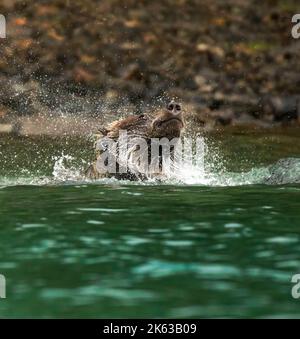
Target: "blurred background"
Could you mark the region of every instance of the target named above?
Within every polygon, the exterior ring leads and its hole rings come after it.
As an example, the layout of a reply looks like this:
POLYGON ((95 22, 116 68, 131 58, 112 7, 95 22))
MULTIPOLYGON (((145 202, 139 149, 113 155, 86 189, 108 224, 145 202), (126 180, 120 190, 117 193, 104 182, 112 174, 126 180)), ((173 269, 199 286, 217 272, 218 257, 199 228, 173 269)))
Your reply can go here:
POLYGON ((142 0, 138 1, 126 0, 63 0, 45 1, 1 0, 0 11, 7 19, 7 38, 0 41, 0 130, 29 134, 59 131, 82 133, 97 121, 105 122, 126 114, 136 114, 159 107, 172 97, 185 103, 189 121, 196 125, 210 129, 230 125, 260 127, 299 125, 300 119, 299 89, 300 81, 300 44, 291 34, 293 15, 300 11, 299 0, 228 0, 166 0, 160 1, 142 0), (51 126, 51 121, 56 121, 56 125, 51 126))

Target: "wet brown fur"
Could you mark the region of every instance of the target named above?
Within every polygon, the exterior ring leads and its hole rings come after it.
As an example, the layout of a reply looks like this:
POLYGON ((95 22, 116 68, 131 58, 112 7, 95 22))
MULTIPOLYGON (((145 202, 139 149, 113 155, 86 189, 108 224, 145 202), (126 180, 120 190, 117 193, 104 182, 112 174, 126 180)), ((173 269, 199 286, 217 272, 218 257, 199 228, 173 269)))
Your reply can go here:
MULTIPOLYGON (((171 140, 174 138, 179 138, 184 125, 183 114, 179 105, 175 103, 180 108, 180 112, 171 111, 169 108, 171 103, 170 103, 166 109, 161 110, 152 116, 151 114, 135 115, 129 116, 124 119, 119 120, 112 123, 107 127, 98 129, 101 134, 98 140, 104 137, 108 137, 114 140, 118 139, 120 130, 126 130, 127 132, 128 138, 132 137, 141 137, 148 141, 152 138, 167 138, 171 140)), ((98 172, 96 166, 96 160, 86 171, 86 176, 91 179, 98 179, 104 177, 108 177, 112 176, 111 174, 103 174, 98 172)), ((120 174, 112 175, 114 176, 120 179, 136 179, 131 173, 126 174, 120 174)))

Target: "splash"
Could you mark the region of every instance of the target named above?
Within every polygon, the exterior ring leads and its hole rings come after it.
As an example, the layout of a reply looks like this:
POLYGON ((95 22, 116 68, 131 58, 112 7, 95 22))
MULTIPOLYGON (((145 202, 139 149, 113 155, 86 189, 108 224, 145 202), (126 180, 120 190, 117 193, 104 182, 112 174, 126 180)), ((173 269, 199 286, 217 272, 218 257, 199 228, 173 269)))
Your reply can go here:
POLYGON ((272 185, 291 184, 300 183, 300 159, 282 159, 273 165, 258 168, 254 168, 247 172, 228 172, 224 170, 221 172, 214 172, 210 165, 197 167, 196 165, 184 164, 175 171, 167 173, 166 177, 150 178, 144 181, 138 181, 134 182, 126 180, 118 180, 114 178, 110 178, 100 179, 96 181, 88 180, 84 175, 82 170, 70 164, 70 162, 75 159, 71 156, 62 154, 61 157, 56 157, 53 169, 53 173, 52 177, 33 179, 26 182, 29 184, 37 184, 41 185, 50 184, 74 184, 83 183, 112 184, 157 185, 196 185, 218 187, 234 186, 253 185, 257 185, 261 184, 272 185))
MULTIPOLYGON (((72 159, 65 155, 55 161, 52 176, 43 176, 39 177, 31 176, 21 176, 17 178, 12 178, 0 177, 0 189, 8 186, 29 185, 50 185, 73 184, 82 184, 87 183, 92 184, 120 184, 143 185, 190 185, 213 186, 217 187, 252 185, 261 184, 272 185, 291 184, 300 183, 300 171, 295 172, 299 165, 293 166, 287 170, 285 167, 276 166, 276 175, 272 174, 271 170, 276 165, 269 167, 255 168, 248 172, 240 173, 230 172, 216 173, 193 167, 184 166, 175 173, 167 175, 166 177, 157 179, 151 178, 145 181, 138 181, 134 182, 126 180, 119 180, 112 178, 101 179, 94 181, 87 179, 79 169, 72 167, 68 167, 67 161, 72 159)), ((300 162, 300 159, 295 159, 300 162)))
MULTIPOLYGON (((142 185, 190 185, 213 186, 236 186, 262 184, 266 184, 275 185, 300 183, 300 158, 288 158, 282 159, 270 166, 254 166, 248 171, 233 172, 227 170, 222 156, 217 149, 213 150, 208 148, 204 139, 203 140, 204 148, 203 163, 198 161, 196 164, 190 161, 181 164, 174 170, 167 173, 164 177, 156 178, 150 178, 145 181, 119 181, 113 178, 94 181, 89 180, 85 177, 84 172, 91 160, 83 150, 88 145, 82 145, 75 147, 77 152, 71 151, 66 147, 66 143, 61 144, 62 149, 58 152, 56 148, 52 148, 53 145, 47 142, 45 148, 49 148, 47 153, 39 143, 37 145, 41 148, 35 148, 35 156, 32 154, 21 159, 17 151, 18 147, 7 159, 5 151, 2 154, 2 161, 0 164, 0 189, 8 186, 25 185, 37 185, 96 184, 119 184, 142 185), (48 154, 56 150, 55 155, 48 154), (26 168, 31 164, 32 168, 26 168), (15 170, 10 171, 11 167, 15 170)), ((35 144, 29 143, 26 148, 32 150, 35 144)), ((74 146, 74 142, 69 142, 69 145, 74 146)), ((24 147, 24 140, 22 140, 22 147, 24 147)))
POLYGON ((235 186, 250 185, 261 184, 265 183, 270 174, 268 167, 260 168, 255 168, 248 172, 241 173, 229 172, 216 173, 211 171, 200 168, 183 166, 177 173, 169 177, 166 182, 171 183, 175 182, 188 185, 220 186, 235 186))
POLYGON ((62 152, 61 156, 55 156, 53 157, 54 163, 52 175, 53 176, 53 180, 57 182, 76 181, 82 180, 84 179, 82 175, 81 170, 71 164, 71 166, 69 163, 74 160, 74 156, 66 155, 62 152))

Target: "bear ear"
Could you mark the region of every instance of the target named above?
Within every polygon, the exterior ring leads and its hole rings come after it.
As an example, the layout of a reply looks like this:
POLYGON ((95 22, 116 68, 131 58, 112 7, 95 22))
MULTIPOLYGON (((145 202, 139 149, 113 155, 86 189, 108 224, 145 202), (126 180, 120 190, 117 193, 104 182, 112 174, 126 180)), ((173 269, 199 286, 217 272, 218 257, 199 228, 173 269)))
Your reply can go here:
POLYGON ((98 131, 104 136, 106 136, 107 135, 109 131, 105 128, 104 127, 100 127, 99 129, 98 127, 98 131))

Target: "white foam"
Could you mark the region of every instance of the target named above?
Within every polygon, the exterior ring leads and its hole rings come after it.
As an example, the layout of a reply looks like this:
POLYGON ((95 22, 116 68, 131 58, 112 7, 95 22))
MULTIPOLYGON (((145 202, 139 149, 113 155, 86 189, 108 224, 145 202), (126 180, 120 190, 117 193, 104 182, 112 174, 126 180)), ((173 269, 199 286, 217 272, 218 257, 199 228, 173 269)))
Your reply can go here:
MULTIPOLYGON (((83 173, 83 168, 87 166, 83 159, 82 166, 74 165, 74 157, 67 154, 62 153, 61 156, 53 157, 53 168, 51 176, 44 176, 24 175, 17 177, 0 177, 0 190, 8 186, 27 185, 35 185, 39 186, 48 185, 81 185, 94 183, 99 184, 104 184, 157 185, 187 185, 218 186, 236 186, 262 184, 270 175, 269 167, 254 168, 248 172, 237 173, 220 170, 220 162, 216 171, 211 163, 204 163, 200 166, 189 163, 188 164, 182 163, 176 170, 170 171, 163 177, 159 177, 159 179, 151 178, 148 180, 135 182, 122 180, 118 180, 114 178, 108 178, 95 181, 87 179, 83 173)), ((283 166, 282 171, 286 176, 290 171, 295 173, 295 168, 290 168, 287 172, 287 168, 283 166)))

